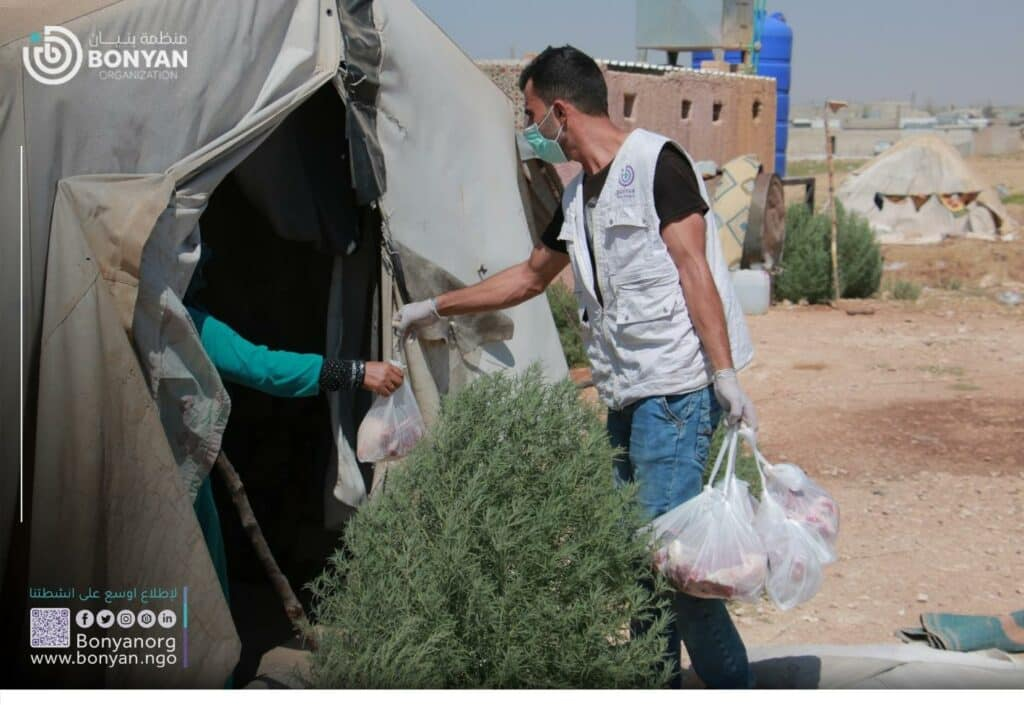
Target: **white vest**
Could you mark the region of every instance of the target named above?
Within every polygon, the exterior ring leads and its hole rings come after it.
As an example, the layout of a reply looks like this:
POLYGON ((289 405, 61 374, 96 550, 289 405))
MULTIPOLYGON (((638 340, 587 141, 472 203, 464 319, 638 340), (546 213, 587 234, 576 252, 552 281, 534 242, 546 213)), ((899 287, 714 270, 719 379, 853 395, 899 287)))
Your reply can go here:
MULTIPOLYGON (((683 393, 700 389, 712 383, 714 370, 693 327, 675 265, 661 237, 660 224, 654 201, 654 178, 657 159, 669 138, 638 128, 628 136, 615 157, 593 212, 595 260, 603 307, 597 301, 586 233, 581 173, 564 189, 563 202, 564 223, 558 239, 566 241, 573 271, 583 338, 591 363, 594 382, 602 401, 611 409, 620 409, 642 398, 683 393)), ((734 366, 738 370, 749 363, 754 355, 745 319, 733 289, 730 273, 723 257, 713 212, 705 215, 706 256, 724 308, 734 366)), ((702 179, 697 175, 701 196, 712 205, 702 179)))

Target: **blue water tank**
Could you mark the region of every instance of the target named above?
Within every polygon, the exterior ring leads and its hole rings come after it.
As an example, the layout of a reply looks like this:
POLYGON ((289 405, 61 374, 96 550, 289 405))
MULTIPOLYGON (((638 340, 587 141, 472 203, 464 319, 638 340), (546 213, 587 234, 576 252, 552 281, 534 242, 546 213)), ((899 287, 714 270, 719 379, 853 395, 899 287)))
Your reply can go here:
POLYGON ((775 78, 777 87, 776 139, 775 171, 780 177, 785 175, 786 165, 786 148, 788 141, 789 111, 789 94, 791 82, 791 66, 793 39, 792 29, 788 26, 782 13, 777 12, 767 16, 761 33, 761 47, 758 63, 758 74, 775 78))
MULTIPOLYGON (((776 166, 778 169, 778 155, 781 155, 781 165, 785 168, 785 156, 788 144, 788 123, 784 120, 777 120, 776 125, 776 141, 775 148, 777 157, 776 166)), ((789 94, 777 93, 777 114, 783 114, 788 116, 790 100, 789 94)), ((782 172, 776 172, 783 176, 782 172)))
MULTIPOLYGON (((775 78, 777 89, 776 136, 775 171, 780 177, 785 175, 786 163, 786 149, 788 142, 789 110, 789 94, 791 82, 791 65, 793 34, 782 13, 777 12, 765 18, 761 33, 761 46, 758 62, 758 75, 775 78)), ((694 51, 692 55, 692 68, 699 69, 701 62, 715 58, 712 51, 694 51)), ((725 52, 724 60, 730 63, 739 64, 742 60, 742 52, 734 50, 725 52)))

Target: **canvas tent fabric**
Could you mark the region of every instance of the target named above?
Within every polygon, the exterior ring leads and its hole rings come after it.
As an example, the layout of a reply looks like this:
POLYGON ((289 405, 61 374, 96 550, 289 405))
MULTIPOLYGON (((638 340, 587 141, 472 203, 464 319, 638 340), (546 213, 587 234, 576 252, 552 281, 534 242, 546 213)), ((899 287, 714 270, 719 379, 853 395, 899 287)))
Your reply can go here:
MULTIPOLYGON (((518 165, 512 109, 502 91, 418 9, 406 1, 388 0, 373 3, 374 20, 385 48, 379 68, 376 132, 386 164, 401 165, 386 170, 386 188, 379 202, 386 227, 399 244, 428 259, 457 280, 470 284, 526 259, 532 249, 523 202, 518 189, 518 165)), ((482 343, 478 360, 469 359, 469 375, 506 369, 525 369, 531 361, 540 360, 547 375, 560 378, 568 372, 545 297, 537 297, 506 312, 516 332, 508 341, 486 329, 477 329, 482 343)), ((452 368, 448 354, 434 344, 427 353, 433 374, 445 379, 452 368)), ((441 292, 428 289, 414 293, 428 297, 441 292)))
POLYGON ((846 207, 865 216, 871 224, 879 241, 885 243, 935 243, 949 236, 972 236, 988 239, 1011 237, 1016 233, 1017 225, 1006 211, 997 193, 971 170, 954 147, 936 136, 922 135, 899 142, 851 174, 838 189, 837 198, 846 207), (953 194, 960 194, 959 201, 968 202, 962 209, 949 208, 953 194))
MULTIPOLYGON (((749 657, 758 688, 773 689, 1024 689, 1024 664, 1002 652, 994 651, 955 653, 936 650, 922 645, 888 644, 838 645, 806 645, 750 647, 749 657)), ((685 678, 692 680, 692 673, 687 673, 685 678)))
MULTIPOLYGON (((4 401, 0 431, 4 462, 0 547, 6 553, 18 505, 19 433, 19 358, 25 359, 27 573, 29 585, 189 586, 189 669, 104 668, 99 681, 114 686, 220 687, 238 658, 239 642, 192 509, 192 498, 217 454, 231 403, 180 302, 202 250, 198 222, 213 189, 324 84, 333 83, 346 106, 351 173, 341 180, 353 185, 359 203, 381 209, 390 239, 461 281, 472 282, 526 257, 530 244, 518 183, 511 111, 502 93, 408 0, 241 0, 237 2, 140 0, 42 3, 19 2, 0 51, 0 153, 7 162, 1 172, 3 329, 18 330, 24 312, 24 347, 10 334, 1 341, 4 401), (160 81, 103 80, 87 69, 59 87, 37 84, 23 71, 21 53, 30 32, 57 21, 81 38, 165 31, 187 35, 191 61, 170 86, 160 81), (24 146, 24 189, 19 168, 8 168, 24 146), (19 252, 24 242, 24 289, 19 291, 19 252)), ((510 311, 514 336, 469 327, 484 347, 470 352, 449 341, 437 341, 427 355, 432 384, 442 391, 485 370, 521 369, 538 360, 553 378, 567 372, 550 314, 541 298, 510 311)), ((355 424, 331 403, 339 474, 359 470, 341 426, 355 424)), ((329 311, 345 312, 354 305, 343 264, 336 258, 329 311)), ((347 504, 357 505, 366 498, 360 480, 341 492, 347 504)), ((330 321, 327 353, 341 346, 340 321, 330 321)), ((59 675, 68 683, 96 677, 81 669, 59 675)))
MULTIPOLYGON (((752 646, 747 651, 758 689, 916 689, 1001 688, 1024 688, 1024 659, 995 650, 980 651, 966 654, 944 654, 924 647, 884 644, 844 645, 809 644, 778 646, 752 646)), ((259 665, 259 677, 246 687, 252 688, 305 688, 309 682, 310 652, 286 647, 280 647, 265 654, 259 665)), ((684 673, 683 687, 703 687, 691 668, 684 673)))

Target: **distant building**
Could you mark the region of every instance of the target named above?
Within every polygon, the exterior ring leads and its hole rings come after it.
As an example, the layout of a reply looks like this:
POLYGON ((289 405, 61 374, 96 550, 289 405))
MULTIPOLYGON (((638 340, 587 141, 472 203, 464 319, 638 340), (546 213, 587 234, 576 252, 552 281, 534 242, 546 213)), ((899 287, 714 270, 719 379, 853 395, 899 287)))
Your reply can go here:
POLYGON ((899 128, 904 130, 911 129, 923 129, 927 130, 934 129, 938 124, 937 118, 930 116, 926 117, 909 117, 901 118, 899 122, 899 128))
MULTIPOLYGON (((920 134, 934 134, 953 146, 963 155, 1012 153, 1021 150, 1020 134, 1005 123, 995 126, 975 108, 956 109, 933 115, 906 102, 883 101, 871 103, 852 103, 829 120, 834 155, 838 158, 870 158, 907 137, 920 134)), ((810 104, 793 107, 787 158, 792 161, 825 159, 825 153, 823 105, 810 104)))
POLYGON ((963 126, 975 128, 980 128, 987 127, 990 121, 979 113, 975 111, 961 110, 963 111, 952 111, 940 113, 936 117, 938 124, 942 126, 963 126))

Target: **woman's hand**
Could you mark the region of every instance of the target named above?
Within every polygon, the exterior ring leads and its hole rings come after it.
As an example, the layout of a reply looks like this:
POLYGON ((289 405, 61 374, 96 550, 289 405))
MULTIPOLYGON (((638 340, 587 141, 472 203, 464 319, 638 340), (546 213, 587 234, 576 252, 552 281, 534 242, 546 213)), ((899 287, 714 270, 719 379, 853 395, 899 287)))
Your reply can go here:
POLYGON ((365 371, 363 383, 363 388, 385 397, 390 396, 403 383, 404 375, 401 368, 387 362, 369 362, 365 362, 365 371))

